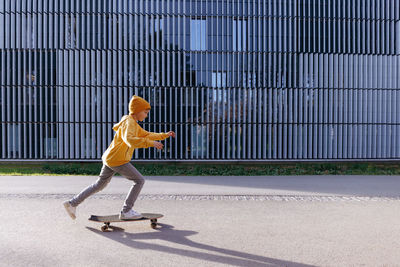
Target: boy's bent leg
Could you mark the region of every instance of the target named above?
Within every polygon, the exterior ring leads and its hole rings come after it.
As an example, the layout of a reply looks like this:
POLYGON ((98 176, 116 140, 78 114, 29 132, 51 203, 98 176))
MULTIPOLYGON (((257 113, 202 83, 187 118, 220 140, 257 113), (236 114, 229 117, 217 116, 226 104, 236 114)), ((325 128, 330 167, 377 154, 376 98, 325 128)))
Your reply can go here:
POLYGON ((123 212, 127 212, 132 209, 137 198, 143 186, 145 181, 143 176, 141 174, 131 163, 128 163, 117 167, 113 167, 113 169, 125 177, 130 180, 133 180, 135 183, 131 188, 127 196, 122 210, 123 212))
POLYGON ((93 194, 100 191, 106 187, 106 186, 110 181, 112 177, 115 173, 115 171, 103 164, 98 180, 94 183, 86 188, 81 192, 70 200, 70 202, 71 206, 75 207, 82 203, 84 200, 93 194))

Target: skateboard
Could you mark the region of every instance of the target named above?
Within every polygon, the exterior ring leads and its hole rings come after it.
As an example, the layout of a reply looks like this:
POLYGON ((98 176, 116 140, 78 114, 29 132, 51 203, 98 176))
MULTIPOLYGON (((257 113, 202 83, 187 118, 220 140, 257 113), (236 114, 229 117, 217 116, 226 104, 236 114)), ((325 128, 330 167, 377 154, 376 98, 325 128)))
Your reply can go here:
POLYGON ((113 222, 128 222, 137 221, 150 220, 152 229, 155 229, 157 225, 157 219, 158 219, 164 216, 161 214, 146 213, 142 213, 142 217, 138 219, 125 219, 123 220, 119 219, 119 214, 104 216, 91 215, 91 216, 88 220, 96 222, 104 223, 105 224, 101 227, 101 231, 104 232, 110 227, 110 223, 113 222))

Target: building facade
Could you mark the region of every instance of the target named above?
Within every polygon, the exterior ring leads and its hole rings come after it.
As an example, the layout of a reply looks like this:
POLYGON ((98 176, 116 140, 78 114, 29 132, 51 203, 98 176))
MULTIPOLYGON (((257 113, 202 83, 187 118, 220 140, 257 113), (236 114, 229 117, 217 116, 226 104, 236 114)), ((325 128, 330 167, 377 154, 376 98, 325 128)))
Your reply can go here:
POLYGON ((148 100, 152 106, 149 118, 141 124, 145 130, 156 132, 176 131, 177 138, 164 140, 165 150, 137 149, 133 160, 216 160, 266 161, 275 160, 331 160, 400 159, 400 3, 396 0, 99 0, 87 1, 69 0, 0 0, 0 160, 67 160, 98 161, 113 137, 112 125, 128 112, 128 103, 131 96, 136 94, 148 100))

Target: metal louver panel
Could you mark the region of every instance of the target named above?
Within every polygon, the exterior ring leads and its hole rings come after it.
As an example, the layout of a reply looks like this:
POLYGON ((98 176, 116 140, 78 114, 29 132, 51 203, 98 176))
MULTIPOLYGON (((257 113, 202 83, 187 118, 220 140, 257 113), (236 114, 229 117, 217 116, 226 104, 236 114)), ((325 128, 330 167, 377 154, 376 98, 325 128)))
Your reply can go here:
POLYGON ((29 160, 98 161, 113 137, 112 125, 128 112, 128 103, 131 96, 138 93, 153 105, 148 119, 142 123, 143 128, 152 132, 176 131, 178 139, 166 139, 164 151, 137 149, 132 160, 211 161, 343 160, 383 160, 400 158, 400 115, 398 106, 400 96, 400 2, 393 0, 325 0, 284 1, 272 0, 162 0, 110 1, 0 0, 0 160, 29 160))

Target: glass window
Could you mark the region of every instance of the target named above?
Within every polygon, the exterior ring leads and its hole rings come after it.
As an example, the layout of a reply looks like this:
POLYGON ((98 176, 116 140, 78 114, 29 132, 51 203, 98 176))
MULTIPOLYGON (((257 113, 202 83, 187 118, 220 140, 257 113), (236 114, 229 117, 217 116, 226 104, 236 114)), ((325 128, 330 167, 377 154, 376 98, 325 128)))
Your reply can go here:
MULTIPOLYGON (((244 71, 242 74, 242 87, 256 87, 257 75, 257 73, 255 73, 244 71)), ((278 73, 279 79, 284 79, 278 73)))
POLYGON ((226 86, 227 77, 227 73, 225 72, 213 72, 212 75, 212 87, 223 88, 227 87, 226 86))
POLYGON ((206 20, 204 19, 193 19, 191 20, 190 29, 191 50, 206 50, 206 39, 207 35, 206 28, 206 20))
MULTIPOLYGON (((57 137, 45 137, 44 140, 45 144, 46 142, 47 151, 47 155, 50 157, 56 157, 57 155, 57 145, 58 141, 57 137)), ((48 131, 50 132, 50 128, 48 131)), ((84 149, 84 146, 83 147, 84 149)))
POLYGON ((396 36, 395 34, 396 42, 396 54, 398 54, 399 56, 400 52, 400 21, 397 21, 396 26, 396 36))
POLYGON ((76 46, 76 24, 75 17, 72 15, 66 17, 66 27, 67 37, 65 41, 66 41, 66 48, 75 48, 76 46))
POLYGON ((247 21, 245 20, 234 19, 233 24, 233 50, 236 51, 244 51, 246 50, 247 38, 247 21))
POLYGON ((1 14, 0 12, 0 48, 5 48, 4 41, 5 43, 5 31, 6 27, 4 21, 4 14, 1 14))
POLYGON ((208 137, 207 126, 203 125, 192 125, 191 127, 192 135, 191 152, 193 156, 198 157, 205 155, 207 155, 207 145, 208 137))
POLYGON ((10 125, 9 135, 8 150, 13 153, 15 153, 14 156, 18 156, 17 155, 16 153, 20 152, 20 138, 21 126, 19 125, 10 125))

